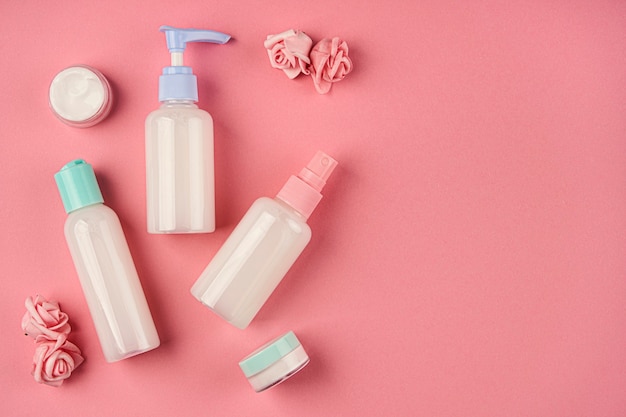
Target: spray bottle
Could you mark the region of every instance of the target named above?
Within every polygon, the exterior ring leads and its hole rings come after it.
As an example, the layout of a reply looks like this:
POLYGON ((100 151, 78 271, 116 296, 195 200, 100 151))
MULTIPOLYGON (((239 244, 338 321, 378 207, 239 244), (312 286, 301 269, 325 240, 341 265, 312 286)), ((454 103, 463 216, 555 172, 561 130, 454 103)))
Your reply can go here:
POLYGON ((206 233, 215 231, 214 160, 214 147, 213 121, 211 115, 194 104, 198 101, 197 77, 192 73, 192 68, 183 65, 183 55, 187 42, 207 42, 224 44, 230 39, 229 35, 211 30, 181 29, 163 25, 159 30, 165 33, 168 48, 171 55, 171 65, 164 68, 159 80, 159 100, 162 104, 159 108, 148 115, 145 126, 146 148, 147 222, 148 233, 206 233))
POLYGON ((306 222, 322 198, 321 190, 338 163, 332 158, 320 150, 298 176, 292 175, 274 199, 265 197, 256 200, 190 290, 192 295, 199 301, 236 327, 243 329, 247 327, 310 241, 312 231, 306 222))

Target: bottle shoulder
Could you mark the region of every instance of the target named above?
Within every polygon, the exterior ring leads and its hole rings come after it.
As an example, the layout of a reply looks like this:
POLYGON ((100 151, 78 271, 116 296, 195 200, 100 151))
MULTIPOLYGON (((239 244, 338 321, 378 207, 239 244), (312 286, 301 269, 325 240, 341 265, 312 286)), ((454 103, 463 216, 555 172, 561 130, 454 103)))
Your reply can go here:
POLYGON ((212 116, 206 111, 195 106, 191 107, 187 106, 169 105, 163 105, 157 109, 150 112, 146 118, 147 122, 164 118, 165 119, 184 119, 197 118, 212 121, 212 116))
POLYGON ((306 222, 306 219, 293 208, 287 204, 278 199, 267 197, 260 197, 255 201, 251 207, 250 211, 263 211, 271 213, 279 217, 287 217, 291 220, 302 224, 306 228, 310 228, 306 222))
POLYGON ((278 200, 267 197, 261 197, 254 201, 239 223, 234 232, 247 233, 248 230, 264 230, 266 234, 271 230, 282 233, 301 236, 307 243, 312 234, 311 229, 303 217, 292 208, 278 200))
POLYGON ((105 220, 119 221, 117 214, 109 207, 103 204, 93 204, 76 210, 69 213, 65 223, 66 227, 71 227, 79 222, 99 222, 105 220))
POLYGON ((209 113, 198 106, 196 102, 190 101, 182 101, 174 100, 170 101, 161 102, 159 106, 154 112, 166 110, 179 111, 190 111, 194 112, 209 113))

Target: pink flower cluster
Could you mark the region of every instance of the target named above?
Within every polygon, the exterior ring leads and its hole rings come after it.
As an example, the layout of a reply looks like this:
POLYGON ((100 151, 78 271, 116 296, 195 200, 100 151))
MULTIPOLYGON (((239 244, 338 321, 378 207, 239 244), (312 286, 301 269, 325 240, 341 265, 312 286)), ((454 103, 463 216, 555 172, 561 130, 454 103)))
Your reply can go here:
POLYGON ((281 33, 267 36, 264 46, 267 50, 270 61, 272 67, 283 70, 291 80, 301 74, 311 75, 317 92, 321 94, 328 93, 333 83, 343 80, 353 69, 353 65, 348 53, 348 46, 346 42, 337 37, 323 39, 314 46, 311 38, 303 32, 291 29, 281 33))
POLYGON ((71 331, 67 314, 61 311, 58 302, 48 301, 43 296, 37 295, 34 301, 31 296, 26 299, 25 304, 27 311, 23 317, 21 325, 26 335, 35 339, 36 348, 31 372, 37 382, 57 387, 61 385, 84 360, 78 347, 69 341, 68 337, 71 331))

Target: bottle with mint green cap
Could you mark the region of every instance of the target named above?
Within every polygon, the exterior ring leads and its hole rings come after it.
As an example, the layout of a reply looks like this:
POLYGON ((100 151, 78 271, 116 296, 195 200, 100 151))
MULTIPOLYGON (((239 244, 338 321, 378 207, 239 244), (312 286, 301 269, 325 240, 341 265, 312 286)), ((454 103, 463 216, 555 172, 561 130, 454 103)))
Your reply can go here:
POLYGON ((159 346, 160 342, 141 284, 118 217, 114 211, 105 205, 93 168, 90 164, 81 159, 76 159, 66 164, 54 176, 65 210, 68 214, 65 224, 65 236, 95 327, 106 361, 115 362, 153 349, 159 346))

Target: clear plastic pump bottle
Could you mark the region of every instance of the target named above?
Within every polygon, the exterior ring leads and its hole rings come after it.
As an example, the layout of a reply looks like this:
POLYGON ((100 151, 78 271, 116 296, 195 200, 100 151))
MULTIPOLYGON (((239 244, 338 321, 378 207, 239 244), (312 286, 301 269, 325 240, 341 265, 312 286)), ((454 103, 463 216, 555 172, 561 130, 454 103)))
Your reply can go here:
POLYGON ((297 177, 292 175, 274 199, 263 197, 255 201, 248 211, 192 287, 191 292, 193 296, 231 324, 242 329, 247 327, 309 242, 311 237, 311 230, 306 221, 322 198, 321 191, 337 162, 325 153, 319 151, 308 165, 300 173, 297 177))
POLYGON ((83 160, 73 160, 54 175, 68 217, 65 223, 65 235, 100 342, 105 358, 109 362, 115 362, 157 348, 160 341, 119 220, 115 212, 103 204, 103 199, 92 166, 83 160))
POLYGON ((171 54, 171 66, 165 67, 159 79, 159 100, 162 104, 159 108, 148 115, 145 125, 147 205, 147 228, 149 233, 206 233, 215 231, 214 160, 214 142, 213 121, 209 113, 197 107, 198 96, 197 79, 190 67, 183 65, 183 54, 187 42, 210 42, 224 45, 231 37, 222 33, 208 30, 182 29, 163 26, 159 29, 165 33, 168 48, 171 54))

